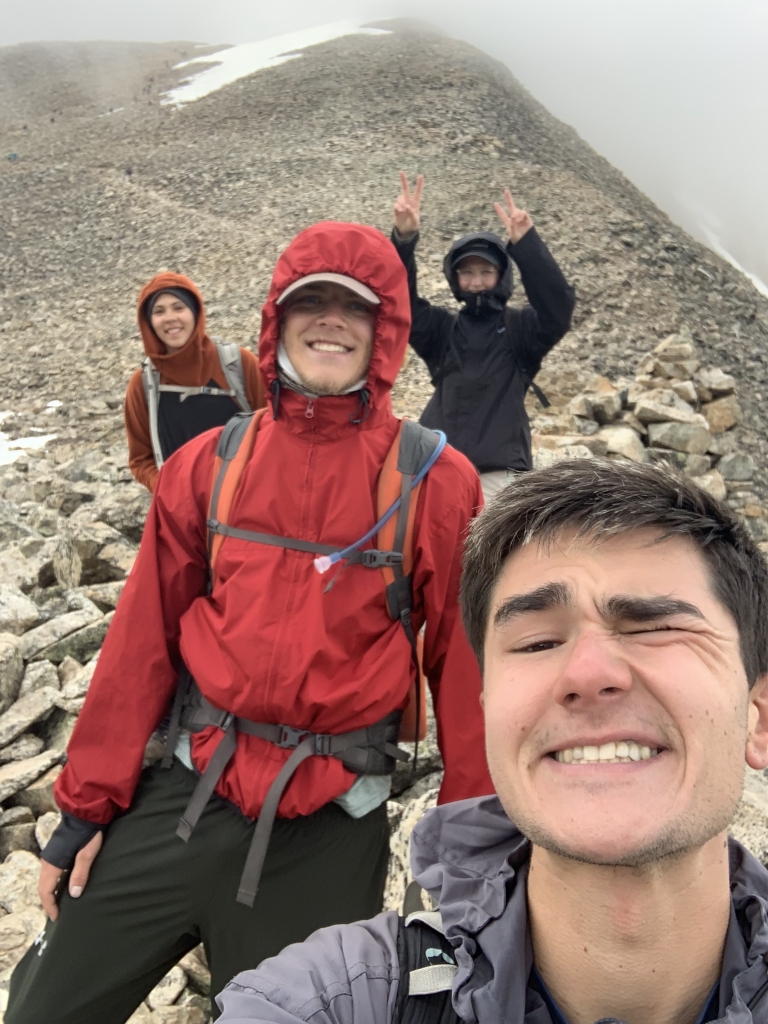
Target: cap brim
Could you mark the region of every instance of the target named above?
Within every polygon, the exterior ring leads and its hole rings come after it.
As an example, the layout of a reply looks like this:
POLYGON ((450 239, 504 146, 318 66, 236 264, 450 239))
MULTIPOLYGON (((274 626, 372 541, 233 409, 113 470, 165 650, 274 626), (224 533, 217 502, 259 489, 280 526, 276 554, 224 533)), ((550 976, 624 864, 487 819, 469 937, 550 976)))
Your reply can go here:
POLYGON ((454 269, 463 259, 470 257, 478 257, 483 259, 492 264, 499 269, 501 265, 498 254, 489 249, 475 248, 471 248, 463 251, 459 251, 451 262, 451 269, 454 269))
POLYGON ((317 282, 328 282, 337 284, 346 288, 372 304, 376 305, 380 304, 380 300, 372 290, 364 284, 348 276, 331 272, 321 272, 303 277, 294 282, 285 289, 277 299, 277 305, 281 304, 293 293, 298 289, 306 285, 317 282))

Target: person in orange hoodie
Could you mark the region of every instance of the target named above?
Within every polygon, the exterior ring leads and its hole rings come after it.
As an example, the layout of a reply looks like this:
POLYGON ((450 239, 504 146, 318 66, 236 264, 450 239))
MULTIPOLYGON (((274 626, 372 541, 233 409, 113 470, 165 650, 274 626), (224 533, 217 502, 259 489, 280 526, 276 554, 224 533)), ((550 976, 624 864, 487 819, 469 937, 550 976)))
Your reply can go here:
POLYGON ((214 343, 206 333, 205 311, 201 293, 189 278, 171 271, 157 275, 142 288, 138 301, 138 321, 147 358, 143 367, 135 372, 128 385, 124 409, 129 451, 129 468, 138 482, 154 491, 160 467, 170 455, 188 441, 207 430, 223 425, 239 411, 257 410, 265 405, 265 391, 256 355, 246 349, 214 343))

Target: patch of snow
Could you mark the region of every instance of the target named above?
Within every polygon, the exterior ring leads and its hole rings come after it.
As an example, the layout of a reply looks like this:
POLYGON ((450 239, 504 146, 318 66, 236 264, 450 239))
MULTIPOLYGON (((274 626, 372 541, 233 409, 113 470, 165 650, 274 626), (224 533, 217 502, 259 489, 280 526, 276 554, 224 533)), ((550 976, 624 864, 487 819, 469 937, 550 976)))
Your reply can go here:
POLYGON ((702 224, 701 227, 706 237, 711 248, 719 255, 745 276, 762 295, 768 298, 768 285, 764 282, 756 275, 748 271, 724 248, 716 234, 709 228, 702 224))
POLYGON ((101 117, 105 117, 121 111, 126 108, 122 107, 120 108, 110 109, 110 110, 98 116, 101 117))
POLYGON ((178 64, 174 68, 183 68, 195 64, 207 63, 216 65, 198 72, 164 95, 161 103, 179 106, 199 99, 237 80, 262 69, 272 67, 302 56, 300 51, 312 46, 349 35, 358 34, 375 35, 390 34, 388 30, 364 27, 363 23, 355 20, 344 20, 251 43, 236 45, 209 55, 201 56, 178 64))
POLYGON ((9 410, 0 411, 0 423, 4 422, 8 419, 14 418, 17 414, 13 411, 9 410))
POLYGON ((8 435, 0 432, 0 465, 10 465, 22 456, 25 451, 38 450, 45 446, 47 442, 56 438, 57 434, 44 434, 39 436, 18 438, 14 440, 9 440, 8 435))
POLYGON ((58 408, 62 407, 63 403, 59 400, 53 400, 48 402, 44 411, 45 414, 55 414, 58 408))

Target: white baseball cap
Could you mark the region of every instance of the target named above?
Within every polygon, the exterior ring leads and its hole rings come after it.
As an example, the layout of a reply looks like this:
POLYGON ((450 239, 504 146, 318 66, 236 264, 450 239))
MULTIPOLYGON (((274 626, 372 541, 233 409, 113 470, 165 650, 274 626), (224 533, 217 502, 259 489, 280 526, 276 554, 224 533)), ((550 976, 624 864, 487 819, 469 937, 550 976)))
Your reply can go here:
POLYGON ((341 285, 372 304, 376 305, 380 304, 380 300, 368 286, 348 276, 331 272, 322 272, 305 276, 294 282, 285 289, 277 299, 277 305, 281 304, 294 292, 305 285, 317 282, 329 282, 341 285))

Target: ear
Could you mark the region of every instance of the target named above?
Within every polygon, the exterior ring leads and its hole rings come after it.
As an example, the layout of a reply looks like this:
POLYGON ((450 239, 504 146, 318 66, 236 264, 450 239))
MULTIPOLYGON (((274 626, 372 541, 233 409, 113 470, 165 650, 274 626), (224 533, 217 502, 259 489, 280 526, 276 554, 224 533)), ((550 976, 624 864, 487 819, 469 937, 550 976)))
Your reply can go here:
POLYGON ((753 769, 760 770, 768 768, 768 674, 759 677, 750 691, 749 697, 748 722, 748 733, 745 756, 747 764, 753 769))

